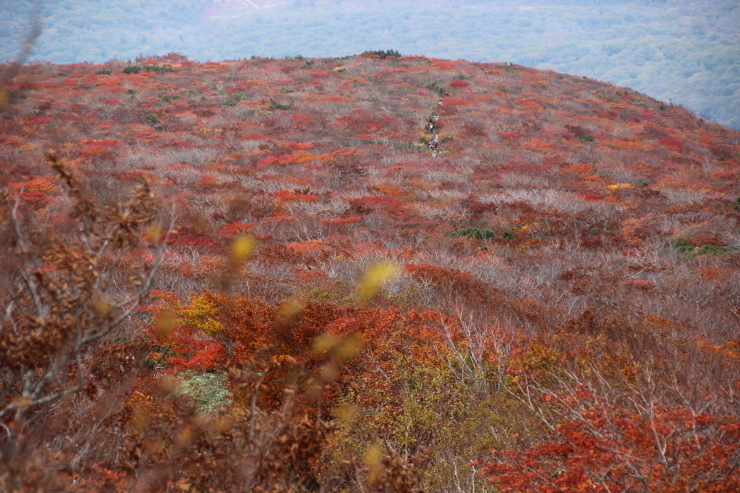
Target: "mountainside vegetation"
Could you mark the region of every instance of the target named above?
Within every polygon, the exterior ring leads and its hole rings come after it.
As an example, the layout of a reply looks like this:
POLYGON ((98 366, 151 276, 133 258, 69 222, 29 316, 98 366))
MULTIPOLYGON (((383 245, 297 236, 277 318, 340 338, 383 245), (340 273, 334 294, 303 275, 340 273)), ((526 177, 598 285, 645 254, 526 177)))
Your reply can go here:
POLYGON ((403 55, 385 48, 343 58, 265 57, 199 64, 178 53, 97 64, 34 62, 21 67, 0 66, 0 401, 0 487, 10 491, 243 491, 740 492, 740 132, 699 118, 685 108, 610 83, 507 63, 479 63, 403 55))
MULTIPOLYGON (((603 80, 688 107, 699 115, 740 130, 740 47, 736 33, 740 20, 740 5, 734 1, 623 1, 567 0, 537 2, 525 0, 403 1, 376 0, 372 2, 301 0, 283 2, 266 0, 162 0, 154 3, 141 0, 55 0, 44 3, 45 31, 33 53, 33 60, 59 63, 86 62, 102 63, 112 59, 132 60, 141 54, 179 52, 201 62, 257 56, 280 57, 301 54, 308 57, 343 56, 373 47, 398 50, 402 53, 479 62, 508 62, 603 80)), ((10 60, 18 49, 18 37, 25 28, 33 0, 20 0, 0 5, 0 61, 10 60)))

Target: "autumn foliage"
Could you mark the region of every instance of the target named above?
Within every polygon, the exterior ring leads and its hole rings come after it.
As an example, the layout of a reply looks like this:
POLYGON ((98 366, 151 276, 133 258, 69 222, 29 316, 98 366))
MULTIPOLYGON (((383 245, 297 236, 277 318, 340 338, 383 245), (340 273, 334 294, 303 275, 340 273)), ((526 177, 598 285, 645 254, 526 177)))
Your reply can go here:
POLYGON ((2 187, 2 324, 0 334, 0 486, 14 490, 255 491, 548 491, 629 492, 738 491, 740 464, 740 370, 740 134, 633 91, 600 82, 507 64, 483 64, 371 52, 343 59, 266 59, 197 64, 174 54, 127 63, 22 66, 3 88, 7 101, 0 111, 0 183, 2 187))

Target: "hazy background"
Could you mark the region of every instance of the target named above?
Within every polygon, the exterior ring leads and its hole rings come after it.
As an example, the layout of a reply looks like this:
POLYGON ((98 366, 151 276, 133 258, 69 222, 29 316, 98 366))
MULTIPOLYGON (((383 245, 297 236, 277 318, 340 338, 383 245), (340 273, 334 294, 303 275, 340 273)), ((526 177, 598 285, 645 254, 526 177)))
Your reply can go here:
MULTIPOLYGON (((287 0, 47 0, 43 11, 44 31, 32 55, 32 61, 103 63, 111 59, 132 60, 139 55, 179 52, 201 62, 262 56, 281 57, 287 56, 330 57, 356 54, 366 50, 395 49, 401 53, 441 58, 491 62, 506 61, 609 81, 691 109, 700 115, 740 130, 740 1, 631 1, 585 0, 519 1, 287 0)), ((32 0, 0 0, 0 61, 12 60, 31 11, 32 0)))

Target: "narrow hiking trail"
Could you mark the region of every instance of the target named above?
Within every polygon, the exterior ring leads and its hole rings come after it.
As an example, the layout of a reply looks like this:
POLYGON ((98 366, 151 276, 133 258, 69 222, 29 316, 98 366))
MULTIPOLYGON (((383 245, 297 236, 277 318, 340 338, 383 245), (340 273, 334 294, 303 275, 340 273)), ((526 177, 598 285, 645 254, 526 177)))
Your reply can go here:
POLYGON ((433 157, 440 157, 442 154, 442 149, 440 148, 439 131, 441 127, 440 120, 440 116, 437 109, 440 108, 444 105, 444 98, 449 96, 449 90, 439 90, 438 93, 440 97, 430 115, 428 119, 425 119, 424 130, 428 137, 422 140, 428 147, 433 157))

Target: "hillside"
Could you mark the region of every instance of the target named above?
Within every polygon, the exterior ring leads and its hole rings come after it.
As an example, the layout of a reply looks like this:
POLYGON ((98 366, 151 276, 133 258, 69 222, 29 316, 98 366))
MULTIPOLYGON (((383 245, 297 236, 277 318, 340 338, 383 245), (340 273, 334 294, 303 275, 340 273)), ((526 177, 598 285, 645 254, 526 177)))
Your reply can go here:
MULTIPOLYGON (((582 0, 534 1, 530 0, 439 0, 424 2, 401 0, 358 1, 354 0, 161 0, 155 3, 142 0, 56 0, 43 3, 43 32, 32 53, 32 61, 103 63, 111 59, 132 60, 141 55, 179 52, 201 62, 257 56, 278 57, 301 54, 308 57, 343 56, 369 49, 395 49, 401 53, 480 62, 508 62, 608 81, 689 108, 700 116, 740 130, 740 47, 736 33, 740 20, 740 3, 731 1, 635 0, 624 1, 582 0)), ((19 0, 0 4, 0 61, 13 60, 28 23, 32 0, 19 0)))
POLYGON ((740 132, 698 119, 687 110, 608 83, 515 65, 394 56, 383 52, 340 58, 265 58, 200 64, 177 55, 99 65, 30 63, 3 88, 5 105, 0 111, 0 178, 3 188, 0 362, 1 484, 14 489, 86 491, 109 488, 161 491, 606 491, 731 491, 740 481, 740 424, 737 393, 740 383, 740 132))

